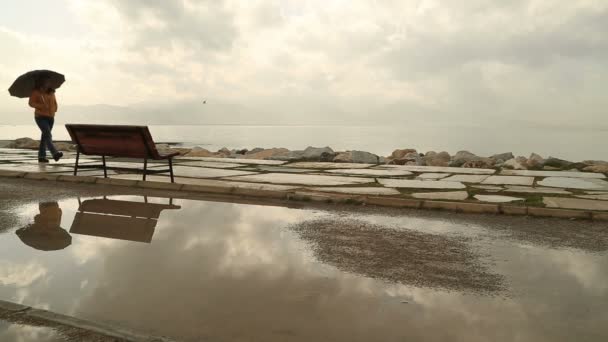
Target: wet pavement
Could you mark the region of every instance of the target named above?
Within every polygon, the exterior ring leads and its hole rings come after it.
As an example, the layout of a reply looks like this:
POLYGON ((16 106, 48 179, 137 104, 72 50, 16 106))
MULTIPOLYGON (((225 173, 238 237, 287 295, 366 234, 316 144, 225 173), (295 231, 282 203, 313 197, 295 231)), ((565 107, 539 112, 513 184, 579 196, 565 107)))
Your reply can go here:
MULTIPOLYGON (((600 222, 485 216, 333 206, 331 212, 320 208, 293 208, 129 195, 99 194, 67 189, 36 189, 36 182, 23 182, 11 187, 1 182, 0 207, 0 299, 81 318, 114 324, 186 341, 308 341, 605 341, 608 335, 608 224, 600 222)), ((0 323, 0 338, 24 329, 14 324, 0 323)))

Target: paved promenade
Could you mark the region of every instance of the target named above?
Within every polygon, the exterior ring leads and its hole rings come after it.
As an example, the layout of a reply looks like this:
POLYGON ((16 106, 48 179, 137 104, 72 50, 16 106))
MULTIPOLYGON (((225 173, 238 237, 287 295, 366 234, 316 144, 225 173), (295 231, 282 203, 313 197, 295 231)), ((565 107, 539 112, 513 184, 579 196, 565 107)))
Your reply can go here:
MULTIPOLYGON (((608 220, 608 182, 604 173, 565 171, 503 170, 466 168, 359 164, 349 163, 299 162, 290 163, 281 161, 265 160, 192 157, 177 158, 174 163, 175 184, 170 184, 169 177, 162 175, 148 176, 146 182, 142 182, 142 175, 128 168, 143 168, 142 160, 107 159, 107 166, 114 169, 108 172, 108 179, 104 179, 102 170, 80 169, 77 177, 72 177, 75 155, 69 153, 58 163, 38 164, 35 150, 0 149, 0 176, 50 180, 131 186, 172 190, 218 193, 246 196, 310 201, 341 202, 398 207, 451 210, 455 211, 608 220)), ((86 157, 80 159, 81 165, 101 164, 101 159, 86 157)), ((150 168, 166 167, 166 163, 151 163, 150 168)))

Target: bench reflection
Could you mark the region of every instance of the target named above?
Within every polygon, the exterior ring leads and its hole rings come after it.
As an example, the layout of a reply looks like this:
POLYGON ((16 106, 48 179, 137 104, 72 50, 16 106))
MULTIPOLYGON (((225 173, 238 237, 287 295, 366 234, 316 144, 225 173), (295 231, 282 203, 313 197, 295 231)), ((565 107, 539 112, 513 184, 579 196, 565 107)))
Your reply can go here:
POLYGON ((182 208, 173 204, 171 198, 168 204, 148 203, 146 196, 144 202, 128 201, 103 198, 102 199, 89 199, 81 202, 79 198, 79 208, 70 229, 70 233, 138 242, 150 243, 152 239, 160 215, 163 210, 174 210, 182 208))

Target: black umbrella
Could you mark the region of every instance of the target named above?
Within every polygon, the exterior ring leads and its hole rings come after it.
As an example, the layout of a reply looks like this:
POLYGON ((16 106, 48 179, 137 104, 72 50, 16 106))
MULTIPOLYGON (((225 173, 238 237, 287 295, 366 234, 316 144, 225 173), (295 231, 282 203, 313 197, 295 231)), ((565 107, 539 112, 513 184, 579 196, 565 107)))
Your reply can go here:
POLYGON ((47 70, 35 70, 26 73, 18 77, 13 83, 9 89, 9 95, 21 98, 26 98, 30 96, 36 85, 36 81, 42 77, 45 77, 49 79, 51 88, 56 89, 60 87, 65 81, 65 76, 59 73, 53 71, 47 70))

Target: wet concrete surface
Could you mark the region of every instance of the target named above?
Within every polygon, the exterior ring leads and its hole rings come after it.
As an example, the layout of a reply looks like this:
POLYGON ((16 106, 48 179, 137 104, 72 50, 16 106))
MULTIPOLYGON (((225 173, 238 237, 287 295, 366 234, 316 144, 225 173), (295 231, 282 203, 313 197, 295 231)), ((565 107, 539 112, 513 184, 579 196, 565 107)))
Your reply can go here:
POLYGON ((486 216, 340 206, 298 208, 150 197, 83 186, 62 185, 60 190, 43 182, 17 181, 0 185, 0 298, 81 318, 106 322, 186 341, 453 341, 605 341, 608 335, 608 229, 607 223, 519 217, 486 216), (30 231, 26 240, 16 232, 22 229, 30 231), (67 243, 60 229, 68 233, 71 240, 67 243))

